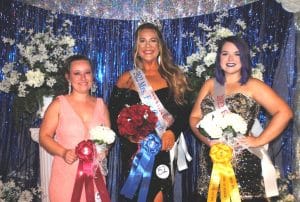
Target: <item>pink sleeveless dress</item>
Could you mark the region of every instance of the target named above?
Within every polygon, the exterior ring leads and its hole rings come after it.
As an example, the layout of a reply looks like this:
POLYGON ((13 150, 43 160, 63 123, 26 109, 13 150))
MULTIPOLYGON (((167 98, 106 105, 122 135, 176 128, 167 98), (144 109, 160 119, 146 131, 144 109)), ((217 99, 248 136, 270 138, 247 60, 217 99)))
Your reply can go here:
MULTIPOLYGON (((85 139, 89 139, 89 129, 98 125, 107 125, 108 121, 109 120, 105 120, 106 115, 106 111, 104 109, 104 103, 101 98, 97 98, 96 106, 95 107, 93 116, 92 121, 84 125, 83 121, 78 114, 74 111, 72 107, 64 96, 58 96, 60 103, 60 116, 55 138, 57 142, 63 146, 68 149, 75 149, 78 143, 85 139)), ((78 163, 77 161, 70 165, 66 163, 62 158, 58 156, 54 156, 49 187, 49 196, 51 202, 70 202, 73 190, 78 163)), ((81 196, 81 202, 86 202, 84 189, 81 196)))

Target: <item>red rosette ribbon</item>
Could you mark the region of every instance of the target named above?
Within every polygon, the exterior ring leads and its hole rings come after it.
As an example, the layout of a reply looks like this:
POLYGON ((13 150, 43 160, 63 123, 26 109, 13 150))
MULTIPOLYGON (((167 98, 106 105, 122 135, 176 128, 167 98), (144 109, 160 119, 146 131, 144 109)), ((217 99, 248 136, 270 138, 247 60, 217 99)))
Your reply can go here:
POLYGON ((86 140, 88 141, 82 140, 76 147, 75 151, 77 156, 78 156, 79 160, 78 168, 72 195, 71 202, 76 202, 80 201, 83 185, 85 186, 86 200, 88 202, 95 202, 94 187, 94 181, 102 201, 105 202, 110 202, 110 198, 102 175, 98 166, 95 167, 94 161, 96 154, 96 149, 94 143, 90 140, 86 140))
POLYGON ((140 104, 136 104, 128 107, 123 108, 120 112, 118 116, 117 122, 119 133, 120 135, 125 137, 132 142, 138 143, 139 142, 145 138, 148 134, 154 130, 158 119, 154 112, 152 111, 148 105, 140 104))

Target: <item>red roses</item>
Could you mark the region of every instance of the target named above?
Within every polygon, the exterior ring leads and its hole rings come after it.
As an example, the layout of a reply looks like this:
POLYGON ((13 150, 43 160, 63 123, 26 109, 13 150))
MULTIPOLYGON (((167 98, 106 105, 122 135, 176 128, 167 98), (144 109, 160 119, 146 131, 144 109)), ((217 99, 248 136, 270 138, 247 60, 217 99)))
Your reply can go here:
POLYGON ((123 108, 120 113, 117 120, 118 128, 120 135, 127 137, 130 141, 135 142, 139 142, 145 138, 149 133, 155 129, 155 126, 158 119, 154 112, 152 112, 149 106, 141 104, 136 104, 131 106, 123 108))

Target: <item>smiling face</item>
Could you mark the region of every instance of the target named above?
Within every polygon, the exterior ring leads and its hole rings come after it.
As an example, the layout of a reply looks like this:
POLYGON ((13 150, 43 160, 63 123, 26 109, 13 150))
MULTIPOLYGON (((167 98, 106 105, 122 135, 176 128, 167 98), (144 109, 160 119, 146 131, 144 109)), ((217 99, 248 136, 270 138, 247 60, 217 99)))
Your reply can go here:
POLYGON ((159 54, 159 41, 156 33, 153 29, 145 28, 139 32, 139 35, 137 41, 137 50, 138 54, 144 63, 146 62, 148 63, 157 62, 157 58, 159 54))
POLYGON ((242 66, 241 62, 239 49, 236 46, 236 45, 230 42, 226 42, 223 46, 221 51, 220 58, 220 65, 224 72, 228 74, 240 73, 241 68, 242 66))
POLYGON ((91 89, 93 82, 93 76, 92 67, 91 67, 89 62, 85 60, 76 60, 72 62, 71 62, 69 74, 66 74, 66 77, 69 82, 71 82, 72 87, 73 91, 75 91, 79 93, 89 93, 90 88, 91 89))

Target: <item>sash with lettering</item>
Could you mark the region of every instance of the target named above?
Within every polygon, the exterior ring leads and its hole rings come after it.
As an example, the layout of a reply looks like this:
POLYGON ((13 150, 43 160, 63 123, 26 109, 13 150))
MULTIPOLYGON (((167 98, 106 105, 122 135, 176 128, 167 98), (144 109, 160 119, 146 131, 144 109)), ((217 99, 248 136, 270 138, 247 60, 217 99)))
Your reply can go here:
POLYGON ((174 118, 173 117, 164 107, 157 96, 152 88, 148 83, 142 70, 136 68, 132 70, 131 69, 130 73, 139 94, 139 96, 143 104, 148 105, 153 112, 155 113, 158 118, 158 119, 155 130, 160 138, 162 135, 170 125, 174 122, 174 118))
MULTIPOLYGON (((264 180, 266 196, 268 197, 277 196, 278 194, 278 189, 276 180, 277 179, 273 177, 277 174, 276 173, 275 169, 269 156, 268 155, 267 149, 268 145, 263 145, 265 146, 254 148, 247 148, 247 150, 255 155, 261 159, 262 175, 264 180)), ((214 80, 214 96, 213 94, 215 108, 223 113, 229 112, 229 110, 225 102, 225 87, 217 82, 218 81, 214 80)), ((262 133, 263 129, 260 124, 257 118, 256 118, 253 125, 251 129, 251 133, 255 136, 257 137, 258 136, 262 133)))

